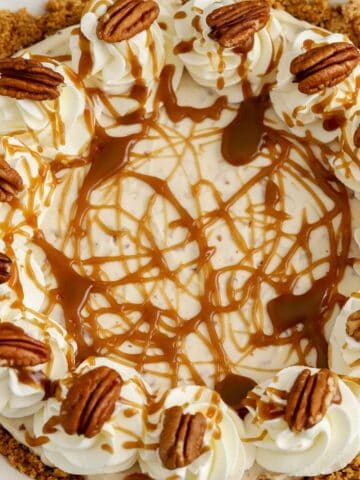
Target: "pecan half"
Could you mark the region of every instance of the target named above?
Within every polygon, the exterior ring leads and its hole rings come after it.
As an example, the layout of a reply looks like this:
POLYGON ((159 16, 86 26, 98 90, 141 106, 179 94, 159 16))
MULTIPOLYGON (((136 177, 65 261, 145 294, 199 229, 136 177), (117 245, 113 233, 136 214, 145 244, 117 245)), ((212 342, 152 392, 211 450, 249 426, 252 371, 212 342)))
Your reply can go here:
POLYGON ((46 100, 56 99, 60 94, 58 87, 65 81, 62 75, 47 67, 43 66, 40 62, 22 58, 5 58, 0 60, 0 95, 7 96, 18 99, 27 99, 39 101, 46 100))
POLYGON ((172 470, 186 466, 190 464, 201 455, 202 451, 204 437, 206 426, 206 420, 203 414, 198 411, 195 415, 189 414, 184 414, 182 407, 176 406, 166 410, 163 427, 160 438, 159 454, 163 464, 166 468, 172 470))
POLYGON ((0 364, 3 366, 13 367, 17 368, 35 366, 46 362, 50 360, 51 354, 50 347, 26 334, 23 329, 10 323, 2 323, 0 326, 0 364))
POLYGON ((328 369, 322 369, 318 372, 312 375, 310 370, 304 369, 298 376, 289 393, 285 413, 285 418, 291 430, 295 432, 301 432, 312 427, 321 421, 324 417, 329 406, 333 403, 341 403, 341 396, 338 385, 337 377, 331 373, 328 369))
POLYGON ((10 278, 11 276, 11 270, 12 262, 10 258, 6 255, 2 253, 0 253, 0 284, 6 283, 10 278))
POLYGON ((266 26, 270 17, 270 8, 267 2, 263 0, 247 0, 241 2, 223 6, 215 10, 207 16, 206 20, 209 27, 211 28, 210 37, 218 41, 220 45, 226 48, 235 48, 241 53, 245 53, 251 50, 253 46, 255 33, 259 31, 266 26))
POLYGON ((0 158, 0 202, 9 202, 16 196, 17 192, 21 191, 23 187, 23 182, 21 176, 2 158, 0 158))
POLYGON ((99 39, 109 43, 114 43, 129 39, 141 32, 148 29, 158 17, 159 13, 159 6, 154 0, 118 0, 114 5, 110 7, 104 15, 99 19, 97 29, 97 35, 99 39))
POLYGON ((347 78, 358 64, 360 59, 360 54, 356 47, 349 43, 342 42, 335 43, 312 48, 294 59, 291 64, 290 69, 291 73, 295 76, 295 80, 301 93, 312 94, 322 91, 326 88, 335 86, 347 78))
POLYGON ((360 342, 360 310, 357 310, 348 317, 346 325, 346 331, 348 335, 352 337, 356 340, 360 342))
POLYGON ((354 135, 354 143, 357 148, 360 148, 360 126, 359 126, 356 131, 354 135))
POLYGON ((61 406, 60 421, 66 433, 70 435, 76 434, 80 435, 84 435, 89 438, 96 436, 101 430, 105 422, 109 420, 114 410, 116 402, 119 398, 121 388, 123 381, 119 374, 114 369, 103 366, 94 369, 76 378, 61 406))

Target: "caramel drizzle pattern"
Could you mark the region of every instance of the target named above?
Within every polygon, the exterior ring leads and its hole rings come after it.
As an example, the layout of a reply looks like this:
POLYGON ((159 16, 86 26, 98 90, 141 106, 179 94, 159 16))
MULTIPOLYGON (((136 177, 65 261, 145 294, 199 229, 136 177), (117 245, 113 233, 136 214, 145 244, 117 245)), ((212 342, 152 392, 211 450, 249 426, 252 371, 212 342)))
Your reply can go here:
MULTIPOLYGON (((335 306, 343 299, 338 295, 337 287, 349 262, 351 218, 346 189, 324 168, 325 148, 319 161, 308 146, 299 144, 288 136, 258 126, 267 105, 267 99, 246 99, 234 121, 226 128, 197 129, 196 124, 188 137, 158 122, 159 109, 146 118, 143 105, 148 93, 141 79, 141 67, 132 56, 132 70, 137 81, 131 94, 140 104, 138 111, 116 120, 117 125, 141 124, 141 132, 121 138, 110 138, 99 127, 93 140, 89 157, 65 164, 56 161, 52 166, 54 173, 83 165, 85 174, 67 231, 60 246, 56 248, 47 241, 41 230, 36 230, 32 241, 44 251, 58 286, 45 292, 49 300, 43 312, 50 315, 59 303, 63 309, 67 329, 74 337, 79 349, 78 363, 91 355, 116 355, 120 360, 135 366, 139 372, 155 373, 155 365, 164 362, 169 366, 163 375, 173 385, 177 384, 180 366, 186 366, 193 382, 200 385, 205 383, 194 361, 187 355, 185 344, 190 335, 197 335, 209 350, 213 358, 212 381, 217 382, 259 348, 280 345, 289 347, 288 358, 295 354, 295 361, 306 365, 309 353, 315 348, 319 367, 327 364, 327 348, 322 330, 335 306), (216 207, 194 218, 179 201, 168 185, 186 150, 192 151, 197 169, 201 172, 199 155, 191 146, 195 139, 211 144, 223 137, 223 156, 234 163, 246 165, 257 151, 259 141, 269 161, 236 191, 225 200, 214 184, 199 175, 199 180, 190 186, 196 207, 200 213, 199 191, 205 186, 210 189, 216 201, 216 207), (289 216, 285 211, 285 176, 289 176, 309 195, 321 214, 317 221, 311 223, 304 212, 300 231, 294 234, 286 233, 284 223, 289 216), (165 179, 142 173, 135 168, 148 158, 136 153, 135 147, 149 134, 164 141, 163 155, 168 151, 176 157, 177 165, 165 179), (165 227, 168 231, 179 226, 187 231, 185 238, 174 246, 161 249, 154 239, 151 228, 151 215, 156 198, 172 207, 179 218, 165 227), (216 269, 210 262, 217 249, 209 244, 208 231, 220 221, 225 225, 243 259, 235 265, 216 269), (136 247, 136 253, 128 255, 121 245, 119 256, 98 257, 88 230, 93 223, 110 237, 128 236, 136 247), (153 193, 141 218, 137 218, 122 206, 122 181, 132 179, 147 185, 153 193), (91 194, 104 183, 115 190, 117 228, 112 232, 101 219, 99 212, 110 205, 94 206, 91 202, 91 194), (165 291, 165 281, 172 282, 180 292, 199 302, 200 312, 189 319, 182 318, 165 291), (172 271, 164 256, 173 250, 184 248, 191 241, 198 243, 198 257, 172 271), (329 254, 314 261, 310 241, 311 234, 324 228, 329 241, 329 254), (265 315, 261 298, 261 286, 265 283, 275 290, 276 298, 267 305, 273 332, 264 334, 265 315), (122 319, 126 330, 122 333, 106 332, 99 322, 101 315, 114 314, 122 319), (224 345, 225 329, 235 311, 240 318, 239 323, 230 333, 231 340, 239 355, 237 359, 230 358, 224 345), (102 265, 119 261, 126 273, 116 281, 106 278, 102 265), (143 302, 131 302, 116 295, 114 290, 134 286, 143 302), (260 184, 265 186, 265 204, 253 205, 250 201, 250 190, 260 184), (283 238, 293 243, 274 269, 269 270, 283 238), (309 277, 313 286, 302 296, 293 295, 296 284, 301 277, 309 277), (149 300, 157 287, 168 304, 166 308, 157 307, 149 300), (296 272, 291 263, 301 249, 308 265, 296 272), (129 218, 137 225, 134 234, 121 231, 121 218, 129 218), (237 226, 239 221, 249 223, 250 246, 244 241, 237 226), (249 205, 239 220, 233 208, 244 198, 249 205), (228 278, 226 285, 227 302, 222 301, 218 285, 225 274, 228 278), (194 272, 188 281, 181 282, 179 277, 184 266, 192 267, 194 272), (236 288, 235 279, 238 272, 246 273, 247 278, 241 289, 236 288), (188 286, 197 275, 202 289, 195 295, 188 286), (234 331, 242 327, 249 340, 242 346, 234 331), (86 260, 82 256, 81 241, 89 240, 90 256, 86 260), (92 306, 92 297, 99 294, 105 301, 100 309, 92 306), (319 188, 333 202, 331 207, 326 206, 319 193, 319 188), (327 273, 317 281, 315 270, 325 266, 327 273), (137 353, 122 350, 124 343, 137 346, 137 353), (239 128, 246 128, 240 142, 250 139, 245 145, 237 142, 239 128), (294 161, 288 154, 294 150, 302 162, 294 161), (260 227, 263 237, 260 246, 255 241, 260 227), (64 254, 70 244, 73 250, 71 259, 64 254), (250 121, 243 112, 257 111, 250 121), (246 317, 243 311, 250 299, 251 307, 246 317), (130 261, 136 264, 136 271, 128 266, 130 261), (149 247, 142 244, 142 237, 146 237, 149 247), (94 209, 98 211, 91 220, 90 214, 94 209), (150 348, 156 349, 157 354, 150 354, 150 348), (261 254, 260 265, 255 258, 261 254)), ((221 98, 206 110, 179 106, 171 87, 172 67, 167 67, 162 71, 157 97, 157 105, 164 102, 168 117, 177 121, 189 117, 195 124, 205 119, 218 119, 222 113, 232 108, 221 98)), ((84 53, 82 69, 88 72, 89 48, 83 44, 84 53)), ((102 97, 100 91, 89 91, 89 95, 102 97)), ((64 195, 71 186, 68 182, 64 195)), ((7 221, 1 226, 7 230, 7 221)))

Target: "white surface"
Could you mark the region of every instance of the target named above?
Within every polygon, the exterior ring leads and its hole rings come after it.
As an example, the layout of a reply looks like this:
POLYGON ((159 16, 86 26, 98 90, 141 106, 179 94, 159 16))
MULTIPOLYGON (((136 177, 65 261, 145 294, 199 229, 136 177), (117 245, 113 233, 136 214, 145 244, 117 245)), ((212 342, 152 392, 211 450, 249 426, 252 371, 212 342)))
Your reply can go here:
POLYGON ((31 13, 36 14, 41 13, 41 12, 43 8, 46 3, 46 0, 0 0, 0 9, 5 9, 16 10, 22 7, 26 7, 31 13))

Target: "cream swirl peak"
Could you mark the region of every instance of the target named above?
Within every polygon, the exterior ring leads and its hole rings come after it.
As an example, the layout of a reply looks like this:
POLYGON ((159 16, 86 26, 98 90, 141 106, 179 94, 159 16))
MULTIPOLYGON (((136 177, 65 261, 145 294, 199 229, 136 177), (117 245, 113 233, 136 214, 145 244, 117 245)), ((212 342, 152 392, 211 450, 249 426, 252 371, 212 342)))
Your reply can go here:
POLYGON ((149 418, 150 427, 146 432, 144 449, 140 450, 140 464, 142 471, 159 480, 174 478, 181 480, 188 480, 195 478, 206 480, 230 480, 241 479, 245 471, 252 466, 254 459, 254 449, 241 441, 245 433, 242 421, 221 399, 217 393, 201 386, 188 386, 169 390, 163 402, 163 408, 149 418), (200 414, 204 422, 204 428, 199 425, 190 425, 185 438, 191 445, 184 444, 185 462, 174 454, 182 447, 175 442, 182 440, 177 435, 177 427, 174 423, 176 413, 173 407, 181 409, 187 420, 196 422, 196 416, 200 414), (195 457, 191 463, 186 462, 186 453, 187 449, 195 457), (170 416, 170 421, 166 421, 167 411, 170 416))
POLYGON ((7 233, 22 233, 23 236, 31 235, 31 231, 37 227, 36 222, 41 220, 54 179, 48 162, 44 160, 41 154, 29 148, 15 138, 3 136, 0 140, 0 155, 9 167, 15 170, 20 177, 24 187, 16 194, 17 202, 5 203, 0 210, 0 224, 6 222, 8 226, 7 233), (31 219, 35 220, 35 224, 30 227, 31 219))
POLYGON ((72 474, 101 474, 125 471, 132 467, 137 460, 139 447, 141 447, 144 430, 144 411, 150 391, 139 375, 132 369, 106 358, 90 358, 78 367, 74 375, 64 378, 60 385, 60 391, 55 398, 48 398, 43 407, 34 417, 32 434, 37 438, 46 436, 48 440, 42 447, 41 456, 47 464, 55 465, 72 474), (73 388, 76 381, 89 374, 95 374, 90 380, 79 386, 81 392, 75 392, 73 388), (106 421, 101 421, 100 416, 94 424, 96 429, 92 431, 90 425, 94 418, 96 409, 102 416, 106 415, 106 421), (70 393, 77 398, 70 411, 64 409, 65 402, 73 401, 69 397, 70 393), (84 428, 76 426, 77 422, 84 422, 84 428), (88 404, 83 401, 89 396, 88 404), (91 396, 94 387, 96 395, 91 396), (116 397, 110 397, 113 391, 116 397), (96 377, 97 371, 101 374, 96 377))
MULTIPOLYGON (((94 124, 91 110, 88 105, 88 100, 81 83, 70 68, 52 59, 34 56, 33 58, 27 53, 21 58, 25 61, 34 63, 40 67, 46 68, 63 77, 63 84, 58 87, 59 96, 55 98, 41 99, 35 95, 31 98, 25 94, 18 98, 3 93, 0 97, 0 134, 13 136, 44 157, 50 159, 63 156, 74 156, 86 153, 93 131, 94 124)), ((35 83, 39 74, 33 73, 35 83)))
POLYGON ((275 111, 284 124, 299 137, 304 137, 309 141, 326 143, 339 139, 342 124, 345 123, 345 112, 357 102, 356 93, 360 68, 355 66, 359 63, 359 53, 346 37, 340 34, 330 34, 324 30, 310 28, 297 35, 292 44, 284 53, 280 61, 276 84, 270 94, 272 103, 275 111), (351 60, 346 59, 346 49, 350 50, 351 60), (330 83, 324 81, 326 76, 330 83), (315 85, 312 89, 311 82, 315 85))
POLYGON ((336 320, 330 338, 330 352, 329 359, 330 365, 333 371, 341 375, 346 375, 356 377, 360 377, 360 299, 355 295, 347 301, 336 320))
POLYGON ((113 125, 114 121, 122 116, 141 108, 151 111, 153 108, 154 96, 161 71, 167 62, 165 39, 161 29, 155 20, 147 29, 136 32, 131 36, 119 41, 109 42, 99 37, 99 27, 102 21, 117 5, 121 6, 121 2, 113 0, 107 0, 103 2, 92 0, 88 5, 82 17, 80 27, 74 30, 70 40, 73 67, 88 88, 96 89, 97 93, 95 100, 96 107, 95 111, 98 121, 104 126, 108 127, 113 125))
POLYGON ((17 418, 31 415, 40 409, 47 395, 51 395, 51 382, 63 378, 74 365, 74 356, 76 348, 70 336, 57 323, 46 317, 28 310, 20 312, 15 310, 2 315, 0 326, 0 389, 1 393, 0 408, 0 415, 9 418, 17 418))
POLYGON ((359 401, 345 383, 334 375, 315 369, 306 369, 297 366, 285 369, 272 379, 257 385, 244 402, 250 412, 245 419, 246 434, 250 442, 256 446, 256 462, 268 470, 294 476, 312 476, 331 473, 346 466, 360 451, 360 424, 359 401))
MULTIPOLYGON (((178 42, 174 50, 196 82, 205 87, 210 87, 216 89, 218 93, 227 95, 230 101, 236 102, 242 99, 241 83, 248 83, 254 95, 259 95, 266 82, 270 82, 274 80, 277 63, 281 54, 284 40, 280 24, 277 19, 277 13, 269 9, 263 1, 248 1, 235 3, 231 0, 223 0, 217 3, 210 0, 191 0, 182 7, 178 9, 174 16, 176 36, 178 42), (256 16, 264 20, 259 26, 257 20, 250 25, 250 31, 246 30, 248 41, 247 49, 239 51, 240 46, 227 47, 220 44, 214 29, 222 31, 224 27, 214 27, 218 22, 217 14, 218 10, 249 4, 250 9, 261 7, 266 13, 256 11, 256 16)), ((240 12, 239 17, 239 22, 247 22, 246 15, 240 12)))
POLYGON ((360 193, 360 111, 359 107, 360 97, 360 91, 359 87, 360 81, 360 67, 357 70, 357 94, 355 103, 351 108, 346 110, 344 120, 341 126, 341 132, 339 140, 339 147, 330 162, 337 177, 348 187, 357 193, 360 193))

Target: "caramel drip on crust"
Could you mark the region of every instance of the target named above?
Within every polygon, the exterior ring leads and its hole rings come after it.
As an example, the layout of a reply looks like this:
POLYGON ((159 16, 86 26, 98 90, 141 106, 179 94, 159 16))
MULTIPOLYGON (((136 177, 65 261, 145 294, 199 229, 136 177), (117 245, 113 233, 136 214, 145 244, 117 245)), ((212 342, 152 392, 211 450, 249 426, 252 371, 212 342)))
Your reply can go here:
MULTIPOLYGON (((115 119, 115 125, 141 125, 137 133, 118 138, 110 137, 98 126, 87 157, 52 164, 52 174, 65 185, 73 168, 82 172, 77 198, 72 207, 72 215, 57 246, 51 244, 41 229, 36 229, 32 240, 45 254, 57 286, 46 291, 48 301, 44 313, 51 315, 57 305, 62 307, 67 329, 78 345, 78 363, 93 355, 111 355, 143 372, 157 375, 157 364, 167 364, 161 375, 173 386, 177 384, 181 368, 185 368, 192 381, 201 385, 210 379, 214 384, 224 381, 236 367, 241 366, 257 349, 274 346, 284 346, 294 362, 307 365, 310 354, 315 351, 319 367, 327 365, 327 346, 324 335, 324 327, 335 308, 342 300, 337 288, 350 261, 351 215, 346 188, 325 168, 326 146, 317 159, 309 146, 299 143, 294 137, 263 127, 263 114, 268 105, 267 95, 244 100, 237 112, 221 96, 210 107, 200 108, 179 105, 172 87, 174 67, 166 66, 160 77, 155 113, 147 116, 144 106, 148 91, 141 81, 141 70, 133 58, 132 66, 136 82, 131 95, 139 102, 139 109, 129 115, 115 119), (223 155, 235 177, 241 169, 251 168, 239 187, 224 195, 205 174, 207 155, 200 156, 196 141, 204 147, 222 141, 223 155), (298 232, 289 233, 285 226, 292 213, 286 203, 286 179, 305 192, 318 216, 313 221, 304 207, 298 232), (211 373, 205 379, 198 369, 202 365, 187 354, 186 344, 196 335, 211 355, 209 362, 211 373), (222 267, 215 263, 217 251, 221 246, 222 230, 226 231, 236 252, 241 253, 241 258, 222 267), (143 210, 136 214, 126 202, 126 185, 144 186, 149 193, 143 210), (179 169, 188 183, 187 187, 195 208, 191 212, 173 190, 174 175, 179 169), (158 158, 175 159, 175 164, 167 165, 163 175, 155 176, 143 167, 151 158, 156 162, 158 158), (327 238, 327 252, 314 258, 311 242, 313 235, 320 231, 327 238), (196 255, 179 265, 169 266, 169 255, 175 257, 191 245, 195 245, 196 255), (92 227, 96 228, 117 253, 100 254, 98 245, 91 232, 92 227), (179 126, 167 125, 162 118, 163 110, 174 123, 190 119, 194 125, 185 134, 179 126), (180 299, 198 304, 198 312, 189 318, 181 313, 180 299), (274 292, 273 299, 263 309, 262 288, 266 284, 274 292), (204 188, 211 194, 212 206, 205 209, 199 198, 204 188), (186 155, 192 155, 195 180, 191 182, 186 169, 186 155), (309 287, 305 293, 296 294, 297 283, 304 278, 308 279, 309 287), (226 128, 215 126, 221 115, 234 115, 226 128), (103 326, 102 317, 117 317, 117 324, 109 330, 103 326), (101 216, 102 209, 116 215, 111 228, 101 216), (260 186, 263 192, 260 203, 254 203, 252 192, 260 186), (156 151, 147 151, 147 138, 158 140, 156 151), (256 155, 261 147, 265 160, 261 166, 257 166, 256 155), (170 242, 171 234, 177 230, 183 232, 175 244, 170 242), (102 203, 93 199, 99 189, 107 197, 102 203), (300 252, 304 262, 295 269, 294 259, 300 252), (107 264, 116 264, 115 275, 106 272, 107 264), (239 228, 246 224, 248 239, 244 238, 239 228), (279 255, 280 245, 285 240, 289 246, 279 255), (158 225, 165 238, 156 240, 158 225), (154 208, 161 204, 162 221, 154 208), (212 120, 211 127, 201 125, 212 120), (131 231, 125 225, 132 223, 131 231), (84 243, 89 251, 83 252, 84 243)), ((88 94, 106 100, 99 91, 88 89, 88 94)), ((246 387, 242 377, 238 383, 246 387)))

